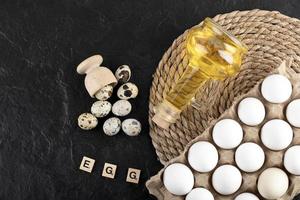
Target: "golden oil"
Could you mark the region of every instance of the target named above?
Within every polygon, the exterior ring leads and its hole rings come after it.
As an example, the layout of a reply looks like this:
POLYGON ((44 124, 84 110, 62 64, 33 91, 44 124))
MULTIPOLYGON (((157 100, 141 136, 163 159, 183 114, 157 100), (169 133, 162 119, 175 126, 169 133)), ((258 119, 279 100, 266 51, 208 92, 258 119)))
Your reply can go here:
POLYGON ((189 60, 189 64, 183 74, 170 91, 165 97, 163 101, 156 109, 153 119, 154 122, 163 128, 168 128, 170 124, 175 122, 179 117, 181 111, 189 104, 199 88, 209 79, 222 80, 237 73, 240 68, 243 54, 247 51, 245 46, 235 37, 224 30, 209 18, 206 18, 202 24, 191 29, 187 35, 186 44, 186 52, 189 60))

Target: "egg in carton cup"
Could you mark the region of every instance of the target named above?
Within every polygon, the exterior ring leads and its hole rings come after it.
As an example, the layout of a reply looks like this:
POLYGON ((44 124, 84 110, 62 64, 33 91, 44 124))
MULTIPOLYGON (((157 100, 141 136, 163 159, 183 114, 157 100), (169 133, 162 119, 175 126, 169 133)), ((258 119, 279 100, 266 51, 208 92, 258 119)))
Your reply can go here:
POLYGON ((146 185, 150 193, 160 200, 184 200, 194 200, 199 199, 214 200, 247 200, 268 199, 289 200, 294 198, 300 190, 300 145, 300 124, 300 99, 300 80, 300 76, 290 68, 292 61, 284 62, 269 76, 258 84, 246 94, 238 98, 228 110, 222 114, 220 118, 212 122, 211 126, 187 145, 183 153, 169 162, 164 169, 147 181, 146 185))

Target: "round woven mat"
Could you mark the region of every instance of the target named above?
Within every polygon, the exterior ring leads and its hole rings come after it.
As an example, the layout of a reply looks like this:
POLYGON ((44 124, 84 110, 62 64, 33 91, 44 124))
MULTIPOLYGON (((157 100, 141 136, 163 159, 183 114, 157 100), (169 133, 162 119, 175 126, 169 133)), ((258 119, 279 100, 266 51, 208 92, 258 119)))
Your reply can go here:
POLYGON ((160 129, 151 120, 154 114, 153 107, 163 100, 163 96, 169 91, 182 74, 188 63, 184 48, 186 36, 189 30, 186 31, 174 41, 172 45, 163 56, 154 75, 150 95, 149 115, 150 131, 150 135, 157 154, 160 160, 163 164, 180 154, 188 142, 203 132, 213 119, 217 118, 228 108, 229 108, 236 97, 249 91, 257 82, 263 78, 275 68, 284 60, 290 57, 294 57, 294 62, 292 67, 296 72, 300 72, 300 20, 283 15, 276 11, 252 10, 250 11, 235 11, 230 13, 218 15, 213 19, 229 31, 241 39, 247 45, 249 50, 243 61, 242 69, 238 75, 222 82, 212 81, 208 81, 203 88, 201 88, 196 96, 197 102, 202 105, 201 109, 197 110, 189 106, 181 115, 180 119, 167 130, 160 129))

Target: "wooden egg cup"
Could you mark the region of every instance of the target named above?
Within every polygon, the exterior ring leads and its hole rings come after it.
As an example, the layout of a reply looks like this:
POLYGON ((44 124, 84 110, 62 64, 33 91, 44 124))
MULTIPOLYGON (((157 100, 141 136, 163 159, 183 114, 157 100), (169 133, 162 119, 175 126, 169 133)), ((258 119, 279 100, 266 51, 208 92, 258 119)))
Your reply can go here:
POLYGON ((117 80, 111 70, 105 67, 101 66, 103 59, 101 55, 95 55, 86 59, 80 63, 77 67, 77 72, 80 74, 86 74, 85 81, 85 85, 86 89, 91 97, 94 98, 95 94, 106 85, 110 85, 114 86, 117 84, 117 80))

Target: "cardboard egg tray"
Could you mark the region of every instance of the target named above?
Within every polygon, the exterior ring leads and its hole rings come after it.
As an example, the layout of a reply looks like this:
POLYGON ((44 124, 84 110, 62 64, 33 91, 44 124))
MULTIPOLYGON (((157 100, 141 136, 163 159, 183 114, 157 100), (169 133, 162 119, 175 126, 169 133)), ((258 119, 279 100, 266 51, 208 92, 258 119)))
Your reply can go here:
MULTIPOLYGON (((261 82, 259 83, 245 95, 239 97, 227 111, 218 119, 213 122, 211 126, 200 135, 189 143, 185 148, 184 152, 179 156, 170 161, 166 166, 167 166, 173 163, 183 163, 191 169, 194 175, 195 179, 194 187, 203 187, 211 191, 216 200, 232 200, 239 194, 245 192, 252 192, 262 200, 263 198, 259 193, 257 187, 257 180, 262 171, 271 167, 278 167, 285 171, 289 178, 289 188, 286 194, 281 197, 280 200, 290 200, 300 192, 300 176, 295 176, 289 173, 283 166, 283 159, 285 151, 290 147, 297 144, 300 144, 300 128, 291 127, 293 128, 294 136, 292 143, 285 149, 281 151, 273 151, 264 146, 260 138, 260 131, 262 126, 268 121, 272 119, 282 119, 286 121, 285 112, 286 107, 291 101, 300 97, 300 76, 289 68, 290 63, 283 62, 272 74, 280 74, 286 76, 291 82, 293 86, 293 93, 289 100, 281 104, 272 104, 264 99, 260 92, 261 82), (238 191, 231 195, 224 196, 216 192, 212 186, 211 179, 214 170, 221 165, 227 164, 231 164, 235 166, 239 169, 235 162, 234 155, 236 149, 226 150, 220 148, 213 142, 212 135, 212 130, 216 122, 227 118, 233 119, 240 123, 243 129, 244 135, 243 141, 240 143, 251 142, 257 143, 265 151, 265 163, 258 171, 251 173, 247 173, 240 170, 242 177, 242 184, 238 191), (201 173, 192 169, 188 162, 187 157, 190 146, 199 141, 208 141, 213 144, 217 148, 219 155, 219 161, 215 169, 208 173, 201 173), (266 114, 264 121, 260 125, 252 127, 242 123, 237 115, 237 107, 240 101, 247 97, 255 97, 262 101, 265 106, 266 114)), ((146 184, 148 191, 160 200, 166 200, 170 199, 175 200, 184 200, 186 196, 179 196, 173 195, 165 188, 162 180, 165 167, 156 175, 151 178, 146 184)))

